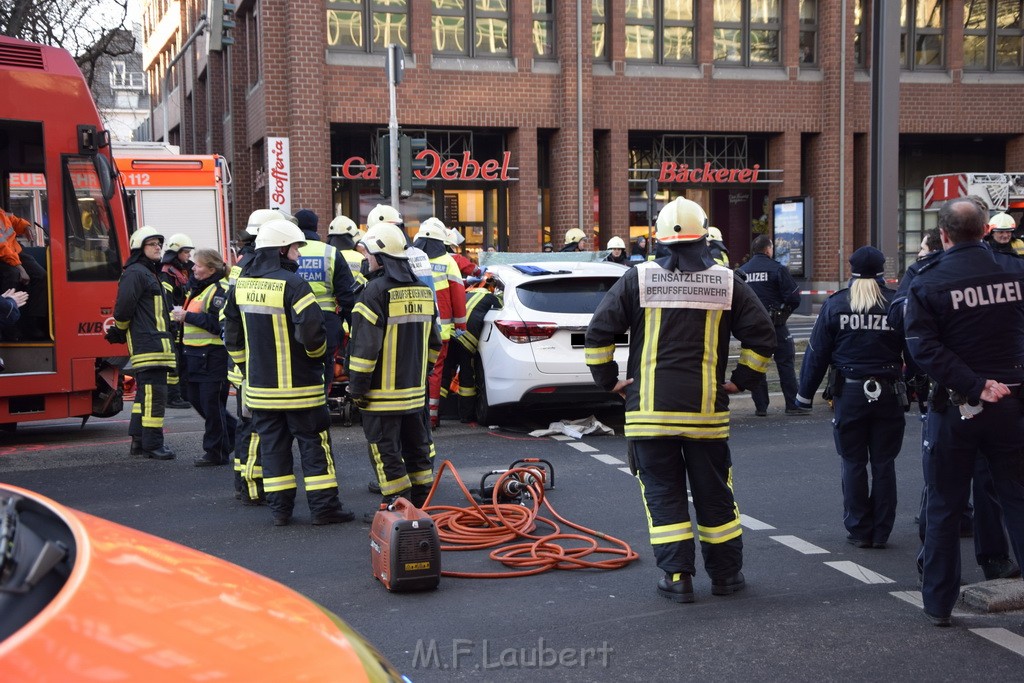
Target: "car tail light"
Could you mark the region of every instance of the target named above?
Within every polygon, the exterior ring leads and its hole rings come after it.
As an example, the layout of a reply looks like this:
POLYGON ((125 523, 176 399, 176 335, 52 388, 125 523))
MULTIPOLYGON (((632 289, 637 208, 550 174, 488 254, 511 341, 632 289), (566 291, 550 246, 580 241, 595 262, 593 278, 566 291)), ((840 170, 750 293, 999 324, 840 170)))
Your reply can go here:
POLYGON ((558 329, 558 324, 547 322, 528 322, 508 320, 497 320, 494 324, 497 329, 513 343, 528 343, 550 339, 558 329))

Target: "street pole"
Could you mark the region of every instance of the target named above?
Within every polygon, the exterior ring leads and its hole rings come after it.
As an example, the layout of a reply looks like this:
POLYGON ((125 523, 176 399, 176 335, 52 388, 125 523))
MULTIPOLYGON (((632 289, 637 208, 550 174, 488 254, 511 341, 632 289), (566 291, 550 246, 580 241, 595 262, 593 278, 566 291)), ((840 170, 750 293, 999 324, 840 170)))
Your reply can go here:
MULTIPOLYGON (((876 3, 872 6, 873 16, 871 130, 871 243, 886 255, 885 277, 895 279, 898 245, 899 82, 900 70, 899 48, 900 40, 900 18, 901 2, 876 3)), ((908 59, 913 59, 914 46, 907 44, 908 59)))
POLYGON ((390 190, 392 207, 400 211, 399 171, 398 165, 399 145, 397 111, 397 96, 396 89, 397 83, 400 79, 399 70, 403 65, 399 65, 399 46, 391 43, 388 47, 388 77, 390 110, 389 123, 390 190))
POLYGON ((842 288, 845 274, 845 234, 846 180, 846 104, 847 88, 846 83, 847 61, 847 15, 848 9, 847 0, 842 0, 841 5, 840 77, 839 116, 839 176, 838 211, 838 252, 837 290, 842 288))

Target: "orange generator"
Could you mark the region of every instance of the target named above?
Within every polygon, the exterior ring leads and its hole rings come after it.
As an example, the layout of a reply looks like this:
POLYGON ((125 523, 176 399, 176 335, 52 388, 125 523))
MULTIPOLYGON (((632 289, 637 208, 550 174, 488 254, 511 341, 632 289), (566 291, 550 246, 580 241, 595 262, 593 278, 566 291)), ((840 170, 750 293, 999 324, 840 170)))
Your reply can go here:
POLYGON ((388 590, 395 592, 429 590, 435 589, 439 584, 441 573, 440 542, 436 527, 430 515, 415 506, 405 498, 399 497, 390 505, 381 507, 374 517, 370 531, 370 557, 373 574, 388 590))

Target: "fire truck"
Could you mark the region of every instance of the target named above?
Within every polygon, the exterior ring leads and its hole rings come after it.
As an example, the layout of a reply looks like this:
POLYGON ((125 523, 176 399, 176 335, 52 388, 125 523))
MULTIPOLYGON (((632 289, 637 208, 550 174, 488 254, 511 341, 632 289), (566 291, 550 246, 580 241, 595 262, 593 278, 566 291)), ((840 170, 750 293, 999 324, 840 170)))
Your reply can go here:
POLYGON ((956 173, 927 176, 924 183, 923 210, 938 210, 943 202, 952 199, 973 195, 980 197, 988 206, 990 212, 1008 212, 1016 214, 1019 224, 1020 212, 1024 210, 1024 172, 1009 172, 1005 173, 956 173))
POLYGON ((65 50, 0 36, 0 176, 0 205, 34 223, 34 229, 19 237, 23 250, 47 271, 46 334, 26 338, 4 333, 0 351, 6 369, 0 376, 0 426, 8 430, 20 422, 71 417, 112 416, 121 410, 120 370, 126 362, 127 348, 106 343, 103 333, 113 322, 113 306, 122 265, 128 254, 129 227, 125 211, 125 199, 111 155, 109 138, 79 67, 65 50), (11 189, 32 183, 32 193, 11 189))

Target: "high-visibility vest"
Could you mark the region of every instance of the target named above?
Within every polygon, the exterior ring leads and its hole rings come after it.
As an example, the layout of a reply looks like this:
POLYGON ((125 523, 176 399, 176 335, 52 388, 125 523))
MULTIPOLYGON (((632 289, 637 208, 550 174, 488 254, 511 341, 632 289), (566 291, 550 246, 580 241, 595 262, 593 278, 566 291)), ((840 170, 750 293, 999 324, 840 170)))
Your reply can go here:
MULTIPOLYGON (((219 282, 215 282, 204 289, 198 296, 188 299, 185 308, 186 312, 199 313, 215 313, 219 319, 220 313, 218 309, 222 308, 226 300, 226 291, 221 289, 219 282), (219 306, 210 306, 218 295, 222 299, 219 306)), ((214 334, 202 327, 188 323, 186 318, 183 328, 182 343, 186 346, 211 346, 218 345, 223 346, 223 340, 220 334, 214 334)))
POLYGON ((309 284, 313 291, 318 305, 323 311, 336 312, 337 306, 333 285, 335 263, 338 251, 333 247, 323 242, 311 240, 299 249, 299 267, 297 273, 309 284))

